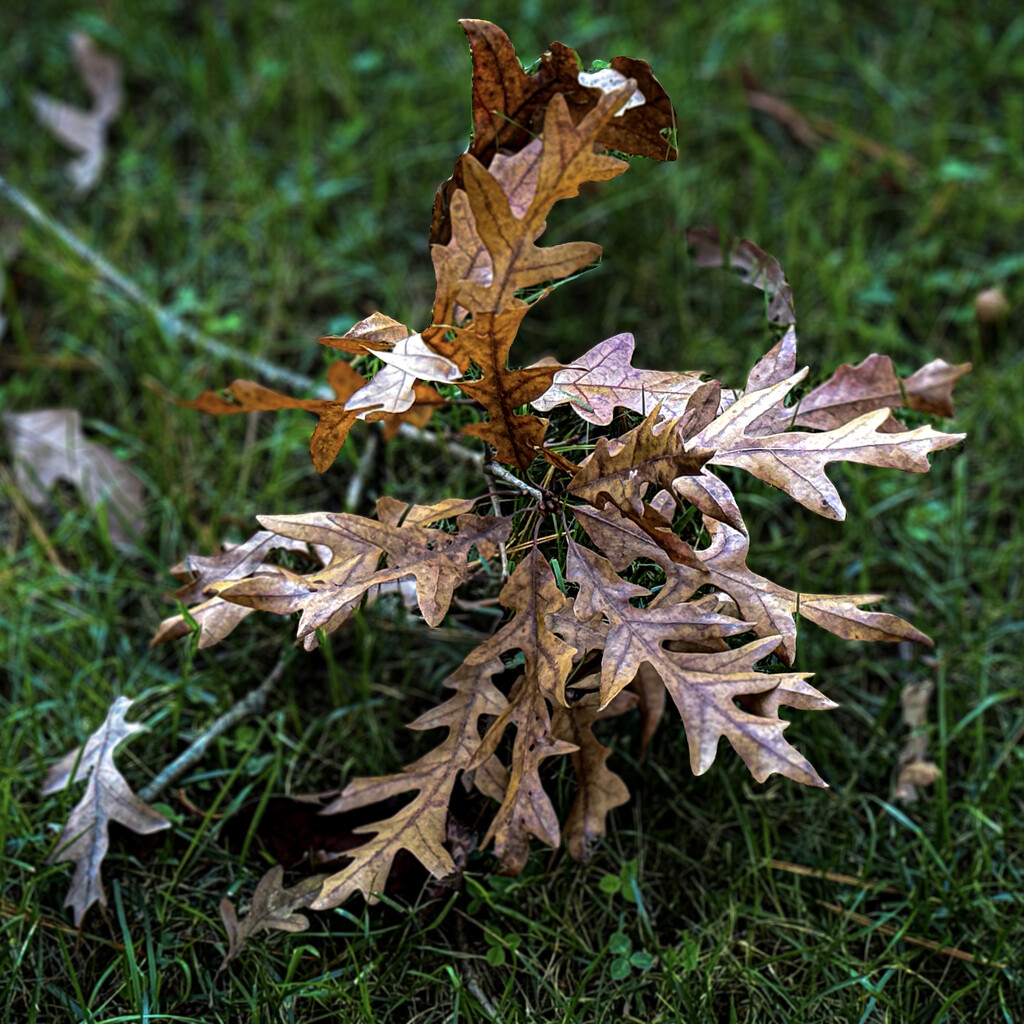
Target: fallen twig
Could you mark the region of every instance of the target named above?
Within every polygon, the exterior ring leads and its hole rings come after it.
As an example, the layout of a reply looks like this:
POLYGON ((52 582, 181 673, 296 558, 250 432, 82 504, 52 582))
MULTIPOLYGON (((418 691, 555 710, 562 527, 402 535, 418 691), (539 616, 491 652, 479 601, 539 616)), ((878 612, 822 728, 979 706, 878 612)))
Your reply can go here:
POLYGON ((280 680, 286 666, 285 658, 281 658, 261 684, 221 715, 201 734, 194 740, 186 750, 160 772, 138 795, 143 802, 152 803, 162 792, 202 759, 212 742, 244 718, 262 711, 271 691, 280 680))
POLYGON ((955 947, 942 946, 935 941, 905 934, 898 929, 875 921, 866 916, 839 906, 819 900, 818 905, 857 924, 885 936, 896 937, 906 942, 939 954, 971 963, 1004 969, 1006 964, 967 952, 955 947))

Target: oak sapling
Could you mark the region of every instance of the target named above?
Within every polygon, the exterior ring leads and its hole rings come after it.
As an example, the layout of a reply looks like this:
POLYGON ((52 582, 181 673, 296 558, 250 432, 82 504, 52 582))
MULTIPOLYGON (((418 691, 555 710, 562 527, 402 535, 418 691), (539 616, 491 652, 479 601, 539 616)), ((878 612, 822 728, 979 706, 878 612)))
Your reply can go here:
MULTIPOLYGON (((480 845, 492 844, 503 871, 515 874, 525 865, 533 838, 584 861, 606 829, 608 812, 629 798, 592 726, 601 718, 639 706, 645 743, 670 697, 683 721, 693 772, 707 771, 723 735, 759 782, 776 773, 812 786, 826 785, 807 759, 787 741, 780 707, 816 712, 836 707, 798 671, 763 671, 767 659, 788 670, 797 655, 797 615, 849 640, 931 641, 896 614, 868 609, 880 595, 800 594, 753 572, 746 564, 751 541, 739 503, 718 468, 735 467, 774 486, 816 514, 842 521, 847 512, 826 468, 841 460, 924 473, 930 453, 957 444, 963 436, 901 423, 904 408, 950 416, 952 385, 968 368, 935 361, 901 381, 884 355, 844 368, 796 402, 789 397, 808 371, 797 367, 793 293, 777 261, 750 242, 699 228, 688 235, 698 264, 730 267, 763 292, 774 343, 738 388, 703 379, 700 373, 636 369, 633 337, 616 334, 568 364, 519 365, 513 351, 520 324, 550 286, 594 264, 602 249, 589 241, 539 245, 553 205, 627 171, 626 155, 675 161, 675 112, 646 62, 619 57, 593 74, 581 72, 575 52, 556 42, 527 75, 502 30, 484 21, 464 21, 473 56, 473 138, 435 198, 430 238, 436 288, 431 318, 419 332, 379 313, 321 342, 355 358, 330 366, 334 401, 297 399, 239 380, 224 395, 207 391, 190 404, 213 414, 301 407, 319 416, 310 447, 317 470, 328 467, 358 421, 381 422, 388 439, 405 423, 431 430, 449 414, 453 395, 475 403, 478 418, 461 430, 479 443, 480 488, 466 498, 439 493, 435 505, 411 505, 382 496, 373 517, 341 512, 259 517, 262 530, 230 558, 195 560, 180 567, 200 648, 220 641, 253 610, 298 616, 297 641, 309 649, 346 623, 367 594, 402 581, 428 627, 443 623, 456 590, 479 574, 484 561, 509 567, 498 597, 509 618, 446 679, 449 698, 411 723, 411 729, 446 731, 436 748, 392 775, 352 779, 323 813, 336 813, 411 794, 399 812, 360 829, 367 836, 346 867, 324 879, 310 907, 334 908, 358 891, 371 903, 383 889, 396 852, 407 849, 438 879, 454 870, 446 826, 453 787, 463 777, 494 802, 480 845), (541 779, 544 761, 569 756, 578 781, 576 801, 561 821, 541 779), (654 593, 629 574, 636 560, 657 568, 661 584, 654 593), (289 551, 291 569, 273 562, 273 549, 289 551), (370 380, 360 370, 380 365, 370 380)), ((161 641, 188 633, 192 623, 177 615, 160 626, 161 641)))

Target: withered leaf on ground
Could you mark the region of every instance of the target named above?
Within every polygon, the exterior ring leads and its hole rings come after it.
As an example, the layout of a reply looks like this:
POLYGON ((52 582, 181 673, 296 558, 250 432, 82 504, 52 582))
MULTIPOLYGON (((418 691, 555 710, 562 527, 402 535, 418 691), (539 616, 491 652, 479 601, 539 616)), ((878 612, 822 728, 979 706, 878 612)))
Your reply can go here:
POLYGON ((79 411, 54 409, 23 413, 3 413, 3 420, 14 461, 15 479, 29 502, 38 506, 46 503, 48 490, 58 481, 66 481, 77 488, 90 509, 105 508, 110 539, 115 546, 125 549, 132 546, 132 538, 144 527, 142 482, 106 448, 84 438, 79 411))
POLYGON ((714 228, 699 227, 686 230, 686 240, 694 250, 694 259, 698 266, 710 268, 722 267, 739 271, 744 282, 765 292, 769 303, 767 317, 769 322, 784 326, 793 325, 796 320, 792 290, 778 261, 748 239, 735 239, 724 236, 714 228))
POLYGON ((58 862, 73 861, 76 870, 64 904, 73 908, 75 925, 80 926, 89 907, 96 901, 106 907, 106 897, 102 883, 101 868, 109 846, 109 822, 114 821, 138 833, 146 834, 170 827, 170 822, 136 796, 114 764, 114 752, 121 743, 144 728, 141 724, 127 722, 124 717, 133 703, 127 697, 117 697, 110 707, 104 722, 89 738, 84 746, 71 751, 49 770, 41 788, 42 795, 54 793, 74 783, 86 781, 87 785, 82 798, 70 814, 49 860, 58 862))
POLYGON ((118 115, 122 106, 121 64, 114 58, 100 53, 92 39, 84 33, 76 32, 71 35, 70 43, 72 55, 83 81, 93 100, 92 109, 83 110, 38 92, 32 96, 32 102, 38 120, 65 145, 80 155, 67 165, 67 171, 79 195, 88 192, 98 183, 106 157, 106 135, 108 126, 118 115))
POLYGON ((309 920, 300 910, 310 906, 320 890, 325 876, 318 875, 303 879, 290 889, 283 886, 283 867, 276 865, 265 873, 258 883, 247 912, 239 920, 233 902, 226 897, 222 899, 219 908, 228 940, 228 950, 221 964, 221 970, 240 954, 247 939, 263 931, 274 930, 289 932, 300 932, 309 928, 309 920))

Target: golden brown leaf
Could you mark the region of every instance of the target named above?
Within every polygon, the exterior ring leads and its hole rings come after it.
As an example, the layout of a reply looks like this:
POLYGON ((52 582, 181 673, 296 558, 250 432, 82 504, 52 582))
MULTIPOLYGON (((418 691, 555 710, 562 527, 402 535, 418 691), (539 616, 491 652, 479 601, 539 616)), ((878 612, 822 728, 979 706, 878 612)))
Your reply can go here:
MULTIPOLYGON (((606 834, 608 813, 616 807, 629 802, 629 791, 622 779, 608 768, 606 762, 612 751, 597 740, 592 731, 593 722, 603 714, 595 707, 556 707, 551 717, 551 730, 555 737, 578 748, 570 755, 577 780, 577 793, 564 826, 565 839, 570 855, 574 860, 585 862, 590 859, 596 842, 606 834)), ((662 695, 666 691, 658 680, 658 689, 662 695)))
POLYGON ((383 892, 394 856, 403 848, 413 854, 435 878, 442 878, 454 871, 454 863, 444 844, 447 834, 448 804, 457 775, 467 767, 480 743, 478 720, 483 715, 499 715, 507 702, 490 680, 504 665, 485 642, 446 681, 444 685, 456 691, 455 695, 411 724, 410 728, 421 730, 444 727, 449 730, 444 742, 399 773, 378 778, 356 778, 323 813, 330 814, 370 805, 410 791, 417 793, 412 801, 387 820, 358 828, 354 831, 373 835, 368 842, 352 851, 353 861, 339 872, 329 877, 312 906, 315 910, 336 907, 358 890, 370 904, 377 902, 377 894, 383 892))
MULTIPOLYGON (((469 153, 490 168, 499 153, 519 153, 542 131, 544 113, 553 95, 564 95, 576 122, 585 117, 608 87, 579 83, 580 64, 574 51, 560 43, 553 43, 542 57, 535 74, 526 75, 505 32, 489 22, 468 19, 461 22, 470 42, 473 61, 473 132, 469 153)), ((645 102, 624 111, 615 121, 604 125, 596 141, 600 147, 662 160, 676 160, 677 151, 667 136, 675 127, 675 116, 670 101, 645 61, 618 56, 612 60, 610 70, 624 80, 633 79, 645 102)), ((459 163, 452 178, 441 186, 435 199, 430 238, 432 243, 446 244, 450 236, 449 203, 463 185, 459 163)))
POLYGON ((595 451, 584 461, 568 489, 570 493, 599 508, 610 502, 622 511, 643 512, 643 498, 650 484, 666 489, 677 477, 698 473, 714 452, 703 449, 697 441, 689 446, 683 432, 685 413, 670 422, 662 422, 659 409, 655 409, 640 425, 614 441, 599 438, 595 451))

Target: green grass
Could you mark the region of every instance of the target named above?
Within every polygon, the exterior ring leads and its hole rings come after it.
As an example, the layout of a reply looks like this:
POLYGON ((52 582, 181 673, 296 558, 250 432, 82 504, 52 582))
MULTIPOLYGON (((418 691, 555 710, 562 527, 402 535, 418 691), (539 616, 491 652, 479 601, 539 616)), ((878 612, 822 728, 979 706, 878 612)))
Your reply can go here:
MULTIPOLYGON (((5 488, 0 493, 3 771, 0 775, 0 1021, 488 1021, 481 994, 502 1021, 990 1022, 1024 1020, 1024 716, 1020 670, 1024 609, 1022 315, 1024 292, 1024 17, 1011 2, 987 4, 985 21, 954 5, 746 2, 724 7, 668 4, 522 6, 511 19, 490 1, 471 10, 372 3, 103 3, 92 10, 45 0, 3 5, 0 173, 187 321, 244 352, 315 377, 324 365, 316 337, 376 310, 422 325, 433 290, 425 236, 433 192, 466 142, 470 66, 457 14, 497 19, 529 62, 554 38, 575 46, 586 60, 624 53, 648 59, 678 107, 682 158, 672 167, 637 161, 626 176, 556 213, 550 239, 593 238, 606 247, 602 268, 556 291, 530 315, 520 344, 524 361, 549 350, 567 359, 614 332, 635 332, 640 366, 704 369, 737 386, 767 343, 757 295, 688 263, 682 229, 703 222, 753 239, 780 259, 795 289, 802 357, 820 380, 837 364, 884 351, 906 372, 934 357, 977 364, 956 394, 964 449, 939 453, 926 477, 855 468, 835 471, 850 513, 847 524, 828 523, 748 486, 753 567, 795 589, 890 593, 938 643, 933 667, 881 646, 845 645, 808 626, 798 661, 842 707, 829 715, 796 715, 790 733, 833 788, 814 792, 776 778, 758 787, 726 750, 705 777, 690 777, 682 729, 668 721, 639 765, 634 719, 615 720, 605 732, 634 796, 587 867, 540 849, 520 879, 493 878, 490 854, 473 855, 464 899, 417 909, 356 904, 316 918, 309 934, 260 936, 223 972, 219 899, 245 900, 269 862, 253 847, 243 859, 223 839, 232 812, 263 794, 333 789, 347 776, 394 770, 430 741, 401 728, 467 649, 461 642, 371 610, 323 652, 296 655, 267 713, 227 734, 180 785, 205 819, 167 795, 175 827, 146 844, 115 845, 105 865, 109 908, 91 911, 78 938, 61 906, 71 871, 44 862, 77 793, 37 796, 46 767, 96 727, 115 693, 143 697, 135 714, 153 727, 118 758, 138 786, 269 671, 290 634, 289 622, 253 619, 212 652, 147 648, 181 554, 247 536, 255 513, 339 508, 366 435, 358 433, 323 478, 300 457, 313 422, 303 414, 207 420, 166 400, 248 375, 243 360, 221 360, 176 341, 39 228, 27 226, 3 293, 10 328, 0 347, 4 410, 69 406, 147 481, 150 523, 131 555, 120 554, 68 491, 37 518, 66 571, 55 568, 5 488), (28 99, 33 89, 84 102, 66 53, 66 32, 83 27, 124 61, 127 95, 100 187, 77 202, 62 174, 66 153, 35 126, 28 99), (915 805, 891 804, 904 681, 936 678, 929 741, 943 778, 915 805), (867 158, 848 135, 811 152, 744 104, 740 65, 803 111, 913 156, 917 170, 867 158), (1000 335, 981 337, 972 316, 974 294, 1002 286, 1017 310, 1000 335), (768 867, 769 859, 864 879, 863 887, 768 867), (912 937, 973 954, 971 962, 913 944, 912 937)), ((432 497, 448 465, 431 450, 388 445, 364 496, 432 497)))

